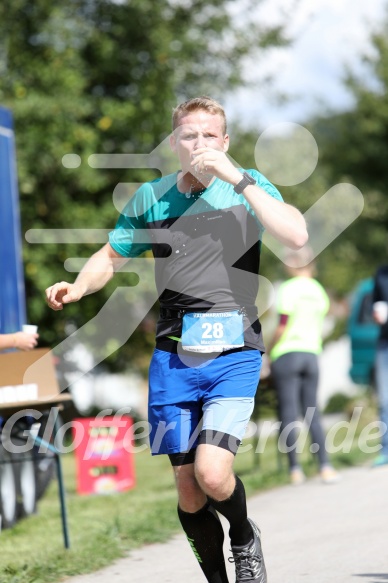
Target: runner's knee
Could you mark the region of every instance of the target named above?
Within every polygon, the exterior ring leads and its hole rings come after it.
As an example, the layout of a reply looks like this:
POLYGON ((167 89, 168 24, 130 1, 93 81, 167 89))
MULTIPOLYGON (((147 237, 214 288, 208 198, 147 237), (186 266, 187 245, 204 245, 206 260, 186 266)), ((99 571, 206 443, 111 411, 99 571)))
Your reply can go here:
POLYGON ((194 474, 193 465, 188 466, 175 466, 174 469, 175 478, 178 495, 179 505, 181 509, 187 512, 195 512, 205 504, 206 498, 194 474))
POLYGON ((233 480, 233 474, 230 468, 226 466, 202 462, 195 465, 195 474, 197 481, 201 488, 206 494, 208 496, 217 500, 221 500, 224 499, 230 495, 231 479, 233 480))

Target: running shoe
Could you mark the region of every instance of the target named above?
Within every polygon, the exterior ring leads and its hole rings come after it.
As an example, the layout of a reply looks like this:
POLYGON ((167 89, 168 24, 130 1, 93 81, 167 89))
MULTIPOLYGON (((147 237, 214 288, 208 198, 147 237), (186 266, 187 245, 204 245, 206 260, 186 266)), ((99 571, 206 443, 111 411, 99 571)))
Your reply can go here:
POLYGON ((306 477, 304 473, 299 467, 296 467, 291 470, 290 471, 290 481, 293 486, 298 486, 302 484, 306 481, 306 477))
POLYGON ((321 481, 325 484, 334 484, 340 481, 340 477, 338 473, 330 466, 325 466, 321 468, 320 475, 321 481))
POLYGON ((260 531, 256 524, 252 520, 248 518, 253 530, 253 541, 249 545, 242 547, 236 546, 232 546, 233 557, 229 557, 229 562, 235 563, 236 573, 236 583, 267 583, 267 576, 263 557, 262 553, 260 531))

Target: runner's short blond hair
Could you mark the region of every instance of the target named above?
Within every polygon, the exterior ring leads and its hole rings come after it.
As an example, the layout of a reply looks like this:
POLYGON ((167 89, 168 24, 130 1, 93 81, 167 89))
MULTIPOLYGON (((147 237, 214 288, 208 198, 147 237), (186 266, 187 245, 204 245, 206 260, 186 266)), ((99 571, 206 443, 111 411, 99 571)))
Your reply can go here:
POLYGON ((178 127, 180 118, 187 114, 200 110, 205 111, 213 115, 220 115, 223 121, 223 133, 226 134, 227 130, 227 124, 225 112, 222 106, 215 100, 207 96, 201 96, 192 98, 182 103, 175 108, 174 109, 172 115, 172 126, 174 131, 178 127))

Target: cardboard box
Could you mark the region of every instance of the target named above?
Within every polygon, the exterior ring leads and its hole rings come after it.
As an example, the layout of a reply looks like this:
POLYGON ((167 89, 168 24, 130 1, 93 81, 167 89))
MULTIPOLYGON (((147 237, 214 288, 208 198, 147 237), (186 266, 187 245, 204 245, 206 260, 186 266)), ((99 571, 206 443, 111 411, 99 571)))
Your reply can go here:
POLYGON ((0 354, 0 416, 6 410, 29 408, 40 409, 73 399, 69 393, 61 393, 56 374, 52 352, 49 348, 39 348, 27 352, 17 351, 0 354))

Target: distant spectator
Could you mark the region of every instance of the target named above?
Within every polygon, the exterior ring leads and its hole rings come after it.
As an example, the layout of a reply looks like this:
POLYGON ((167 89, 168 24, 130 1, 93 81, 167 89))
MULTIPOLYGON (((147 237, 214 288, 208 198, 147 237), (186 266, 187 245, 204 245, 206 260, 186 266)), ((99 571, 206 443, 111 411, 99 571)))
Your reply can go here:
POLYGON ((39 336, 39 334, 31 334, 19 331, 21 332, 5 334, 0 334, 0 351, 13 348, 25 351, 29 351, 36 347, 39 336))
POLYGON ((317 355, 322 351, 322 329, 324 318, 330 308, 330 300, 320 283, 313 277, 314 268, 311 249, 305 248, 298 252, 288 252, 285 258, 286 271, 292 277, 280 285, 278 293, 277 308, 279 315, 279 321, 269 348, 272 376, 278 399, 281 428, 280 436, 288 454, 291 484, 298 485, 305 481, 305 476, 297 458, 297 432, 295 427, 300 411, 309 423, 309 429, 319 462, 321 479, 325 483, 332 483, 338 480, 338 475, 329 462, 325 446, 325 437, 321 424, 320 414, 317 407, 317 393, 319 373, 317 355))
POLYGON ((373 462, 373 467, 376 467, 388 464, 388 364, 388 265, 384 265, 377 270, 374 281, 373 302, 373 316, 375 320, 380 326, 380 334, 376 353, 375 366, 375 373, 379 410, 380 420, 385 427, 381 443, 381 450, 379 454, 373 462))

